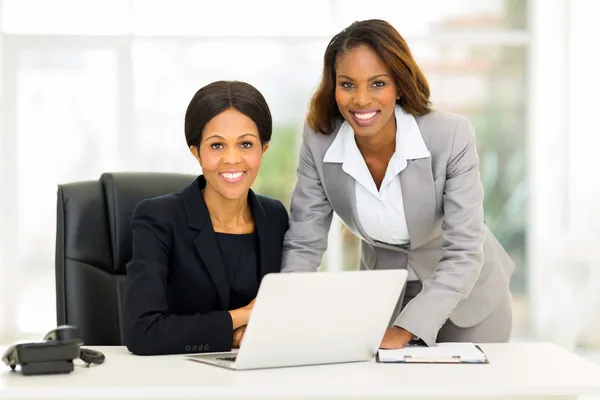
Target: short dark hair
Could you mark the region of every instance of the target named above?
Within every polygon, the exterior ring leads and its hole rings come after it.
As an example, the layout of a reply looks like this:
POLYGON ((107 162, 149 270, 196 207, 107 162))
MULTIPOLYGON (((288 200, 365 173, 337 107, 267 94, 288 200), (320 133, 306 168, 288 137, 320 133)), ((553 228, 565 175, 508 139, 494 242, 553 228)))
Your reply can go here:
POLYGON ((336 120, 342 117, 335 100, 336 75, 335 68, 339 56, 347 51, 362 45, 366 45, 373 49, 390 69, 395 83, 399 91, 400 99, 396 101, 406 112, 416 116, 424 115, 431 111, 430 92, 428 83, 423 73, 414 59, 406 41, 392 25, 385 21, 376 19, 355 22, 334 36, 329 43, 325 52, 321 82, 311 100, 307 120, 310 127, 325 134, 331 134, 335 128, 336 120))
POLYGON ((263 95, 253 86, 245 82, 237 81, 216 81, 203 87, 196 92, 187 108, 185 116, 185 135, 188 146, 199 146, 205 126, 212 119, 228 109, 233 108, 247 116, 256 124, 259 134, 260 140, 263 145, 270 141, 272 133, 272 117, 267 103, 263 95))

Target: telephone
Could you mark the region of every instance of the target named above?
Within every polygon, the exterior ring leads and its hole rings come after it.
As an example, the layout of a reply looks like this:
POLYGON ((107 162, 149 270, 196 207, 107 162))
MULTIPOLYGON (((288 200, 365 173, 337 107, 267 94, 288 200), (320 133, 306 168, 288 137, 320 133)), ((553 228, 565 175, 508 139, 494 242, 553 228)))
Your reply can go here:
POLYGON ((83 341, 80 337, 77 327, 70 325, 62 325, 46 334, 42 341, 16 343, 8 348, 1 359, 14 371, 19 364, 22 375, 32 375, 62 373, 70 373, 74 368, 73 360, 79 358, 88 364, 103 364, 105 357, 101 352, 81 348, 83 341))

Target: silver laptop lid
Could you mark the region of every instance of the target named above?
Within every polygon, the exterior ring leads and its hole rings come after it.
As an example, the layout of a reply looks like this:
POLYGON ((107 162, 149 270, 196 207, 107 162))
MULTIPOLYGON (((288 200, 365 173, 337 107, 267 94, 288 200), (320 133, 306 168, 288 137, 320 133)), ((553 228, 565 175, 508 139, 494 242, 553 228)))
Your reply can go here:
POLYGON ((329 272, 284 273, 268 274, 263 278, 241 348, 237 356, 236 369, 248 369, 360 361, 373 359, 407 280, 407 270, 386 270, 329 272))

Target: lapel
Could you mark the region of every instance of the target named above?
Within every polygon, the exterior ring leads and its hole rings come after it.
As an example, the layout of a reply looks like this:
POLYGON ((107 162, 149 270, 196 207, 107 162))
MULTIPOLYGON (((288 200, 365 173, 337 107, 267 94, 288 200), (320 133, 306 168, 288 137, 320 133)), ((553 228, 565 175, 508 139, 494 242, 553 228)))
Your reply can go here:
MULTIPOLYGON (((355 189, 356 182, 353 177, 343 170, 343 154, 343 150, 338 149, 342 154, 338 153, 333 157, 337 160, 330 162, 321 161, 323 166, 323 185, 332 208, 350 231, 361 239, 371 244, 375 244, 366 234, 361 225, 358 219, 355 189)), ((340 131, 344 123, 340 123, 331 135, 326 152, 326 154, 337 139, 344 133, 340 131)))
POLYGON ((280 260, 273 259, 278 256, 276 251, 273 251, 272 247, 279 244, 273 239, 272 230, 277 228, 275 226, 270 224, 266 213, 259 199, 251 189, 248 196, 250 208, 254 221, 259 243, 259 269, 261 278, 266 274, 270 272, 276 272, 279 270, 280 260))
POLYGON ((327 162, 323 164, 323 175, 324 183, 330 203, 335 212, 349 229, 353 233, 369 243, 373 244, 364 231, 357 217, 357 212, 355 190, 355 180, 343 170, 342 163, 333 163, 327 162))
POLYGON ((431 230, 435 216, 435 190, 431 166, 431 157, 426 157, 413 160, 407 160, 408 164, 404 170, 400 172, 400 179, 404 209, 410 240, 410 248, 413 249, 427 242, 428 238, 427 235, 431 230))
MULTIPOLYGON (((407 166, 399 175, 402 191, 402 197, 410 240, 410 248, 414 249, 426 243, 435 217, 435 190, 431 166, 431 157, 407 160, 407 166)), ((357 216, 356 199, 354 190, 355 180, 343 170, 341 163, 323 162, 323 179, 329 200, 336 213, 351 231, 370 244, 393 249, 398 247, 381 243, 376 243, 367 236, 359 222, 357 216)))
POLYGON ((204 263, 214 283, 220 298, 222 306, 225 310, 229 310, 230 288, 218 246, 215 233, 209 215, 208 210, 202 196, 201 191, 205 186, 206 182, 204 176, 200 176, 191 184, 182 190, 182 196, 186 210, 188 219, 188 226, 198 232, 194 240, 194 244, 204 263))

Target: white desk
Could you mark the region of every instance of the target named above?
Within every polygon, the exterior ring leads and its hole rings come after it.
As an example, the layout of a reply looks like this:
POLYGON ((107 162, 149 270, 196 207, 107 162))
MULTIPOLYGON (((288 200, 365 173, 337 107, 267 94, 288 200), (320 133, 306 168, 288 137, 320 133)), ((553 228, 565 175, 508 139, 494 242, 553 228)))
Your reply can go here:
POLYGON ((74 371, 69 375, 26 376, 13 372, 2 363, 0 369, 0 399, 112 399, 274 399, 285 398, 308 399, 415 399, 465 398, 526 399, 574 399, 581 395, 600 395, 600 367, 552 344, 540 343, 481 344, 490 361, 488 365, 428 365, 380 364, 373 362, 247 371, 234 371, 186 360, 181 355, 145 357, 132 356, 124 347, 92 347, 105 353, 106 359, 104 364, 87 368, 78 360, 74 371))

